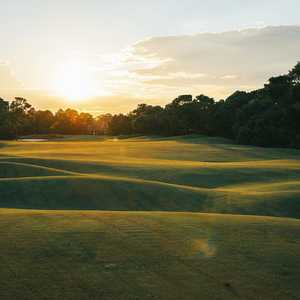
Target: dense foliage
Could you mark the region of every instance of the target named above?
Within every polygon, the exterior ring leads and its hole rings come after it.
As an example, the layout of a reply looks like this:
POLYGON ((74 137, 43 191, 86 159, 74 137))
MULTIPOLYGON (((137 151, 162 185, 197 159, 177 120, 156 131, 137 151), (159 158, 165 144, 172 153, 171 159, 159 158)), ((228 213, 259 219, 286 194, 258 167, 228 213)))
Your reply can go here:
POLYGON ((13 138, 27 134, 108 134, 112 135, 129 134, 158 135, 183 135, 193 133, 226 137, 234 139, 239 143, 263 146, 279 146, 300 148, 300 62, 288 74, 270 78, 264 88, 250 92, 237 91, 225 100, 216 101, 204 95, 198 96, 194 98, 190 95, 184 95, 180 96, 164 107, 141 104, 134 110, 128 114, 119 114, 115 115, 107 114, 95 118, 87 113, 80 113, 72 109, 60 110, 54 114, 48 110, 44 111, 36 110, 23 98, 17 98, 10 103, 0 98, 0 138, 4 139, 13 138))

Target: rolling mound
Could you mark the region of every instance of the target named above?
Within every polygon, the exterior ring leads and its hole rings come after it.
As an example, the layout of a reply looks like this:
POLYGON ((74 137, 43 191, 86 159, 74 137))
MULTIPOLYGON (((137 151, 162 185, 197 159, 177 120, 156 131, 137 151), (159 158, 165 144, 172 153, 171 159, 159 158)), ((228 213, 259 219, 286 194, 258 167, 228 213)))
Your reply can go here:
POLYGON ((0 207, 11 208, 93 210, 157 211, 176 211, 209 212, 276 216, 300 218, 300 151, 284 149, 266 149, 234 145, 223 139, 213 139, 196 136, 159 139, 154 138, 104 139, 86 139, 75 141, 70 138, 46 142, 6 142, 0 150, 0 207))
POLYGON ((300 233, 300 221, 293 219, 188 213, 91 212, 39 211, 0 209, 0 245, 1 249, 0 288, 0 299, 7 299, 143 299, 259 299, 299 299, 300 295, 298 287, 300 272, 300 243, 298 238, 300 233))
POLYGON ((0 299, 75 299, 128 300, 269 299, 299 299, 300 253, 300 195, 300 151, 285 149, 266 149, 235 145, 224 139, 191 136, 172 138, 143 138, 116 139, 85 137, 61 137, 59 141, 37 142, 2 142, 0 151, 0 299))
POLYGON ((0 207, 11 208, 82 210, 151 211, 180 211, 203 212, 214 212, 240 214, 282 216, 300 218, 300 204, 299 200, 300 192, 296 183, 296 190, 288 190, 289 184, 278 191, 269 191, 268 185, 258 192, 253 190, 243 191, 232 189, 228 190, 200 188, 159 182, 127 178, 96 175, 92 176, 56 176, 50 177, 26 177, 11 179, 0 179, 0 207))
POLYGON ((3 178, 16 178, 42 176, 57 176, 68 173, 69 174, 68 172, 46 167, 29 164, 20 162, 4 161, 0 161, 0 180, 3 178))

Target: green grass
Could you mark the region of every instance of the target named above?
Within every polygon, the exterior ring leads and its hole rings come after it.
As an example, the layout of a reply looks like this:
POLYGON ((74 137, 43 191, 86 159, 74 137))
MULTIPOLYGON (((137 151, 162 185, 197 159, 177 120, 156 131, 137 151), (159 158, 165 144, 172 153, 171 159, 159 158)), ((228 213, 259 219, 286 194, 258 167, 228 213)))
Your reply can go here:
POLYGON ((99 210, 172 211, 208 212, 275 216, 300 218, 300 151, 285 149, 266 149, 230 144, 228 140, 195 136, 172 138, 132 138, 114 139, 77 137, 76 142, 73 137, 61 137, 60 141, 38 142, 12 142, 2 143, 0 150, 0 207, 10 208, 99 210))
POLYGON ((155 299, 299 299, 300 253, 300 221, 293 219, 187 213, 89 212, 65 212, 7 210, 1 209, 0 214, 0 246, 1 250, 0 289, 0 299, 155 299))
POLYGON ((119 300, 162 299, 166 300, 231 299, 300 299, 299 284, 300 270, 300 151, 288 149, 269 149, 236 145, 227 140, 197 136, 170 138, 144 137, 118 138, 60 136, 57 140, 42 142, 0 142, 0 299, 88 299, 119 300))

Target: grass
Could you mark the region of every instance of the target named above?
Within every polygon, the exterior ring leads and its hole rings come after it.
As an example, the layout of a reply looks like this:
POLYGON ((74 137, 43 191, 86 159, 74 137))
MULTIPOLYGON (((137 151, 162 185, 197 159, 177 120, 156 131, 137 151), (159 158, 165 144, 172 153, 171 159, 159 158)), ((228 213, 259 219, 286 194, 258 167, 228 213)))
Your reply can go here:
POLYGON ((40 142, 0 142, 0 299, 122 299, 126 300, 159 299, 300 299, 298 284, 300 273, 300 151, 288 149, 269 149, 236 145, 227 140, 197 136, 170 138, 144 137, 118 138, 60 136, 59 139, 40 142))
POLYGON ((0 299, 175 299, 259 299, 278 299, 299 299, 300 252, 300 220, 290 219, 190 213, 128 212, 87 212, 8 210, 2 209, 0 213, 0 245, 1 249, 0 292, 0 299))
POLYGON ((195 136, 172 138, 132 138, 114 139, 77 137, 76 141, 71 137, 61 137, 60 141, 36 142, 3 142, 0 151, 0 206, 7 208, 100 210, 153 211, 181 211, 263 215, 300 218, 300 151, 287 149, 266 149, 230 144, 228 140, 195 136))

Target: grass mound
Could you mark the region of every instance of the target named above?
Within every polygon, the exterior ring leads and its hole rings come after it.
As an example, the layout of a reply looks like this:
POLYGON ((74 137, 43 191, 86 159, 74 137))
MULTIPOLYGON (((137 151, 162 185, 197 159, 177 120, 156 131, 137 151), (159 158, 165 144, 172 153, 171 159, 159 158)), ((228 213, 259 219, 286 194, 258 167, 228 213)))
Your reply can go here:
POLYGON ((11 142, 3 143, 0 153, 0 207, 13 208, 52 209, 162 211, 190 211, 279 216, 300 218, 300 151, 285 149, 266 149, 230 144, 228 140, 195 136, 172 138, 130 138, 116 139, 82 138, 75 142, 73 137, 62 138, 58 141, 40 142, 11 142))
POLYGON ((2 283, 0 290, 0 299, 176 299, 258 299, 298 299, 300 295, 298 287, 300 273, 299 242, 300 220, 262 217, 185 213, 92 212, 40 211, 12 210, 0 209, 0 238, 1 258, 0 279, 2 283))
POLYGON ((195 136, 188 137, 167 138, 141 137, 116 139, 85 137, 62 137, 58 140, 38 142, 2 142, 0 149, 0 299, 84 299, 119 300, 232 299, 299 299, 300 251, 300 208, 300 151, 285 149, 266 149, 234 145, 223 139, 195 136))
POLYGON ((24 163, 20 162, 2 161, 0 159, 0 179, 3 178, 16 178, 42 176, 58 176, 65 173, 64 171, 58 170, 51 168, 40 166, 24 163))
POLYGON ((293 190, 266 192, 238 191, 234 189, 230 191, 202 188, 129 178, 95 175, 93 176, 69 176, 35 177, 8 179, 0 179, 0 206, 7 208, 16 208, 78 210, 155 211, 180 211, 203 212, 212 212, 255 215, 267 215, 293 217, 300 218, 299 190, 293 190))

